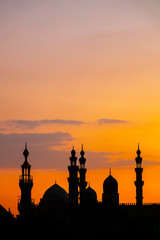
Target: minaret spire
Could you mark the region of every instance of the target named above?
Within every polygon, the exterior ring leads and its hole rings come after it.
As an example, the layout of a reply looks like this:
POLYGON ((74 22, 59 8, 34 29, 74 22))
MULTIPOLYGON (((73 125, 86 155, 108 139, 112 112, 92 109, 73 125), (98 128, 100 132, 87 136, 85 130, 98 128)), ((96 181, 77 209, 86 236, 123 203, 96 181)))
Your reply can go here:
POLYGON ((142 159, 140 155, 141 155, 141 152, 139 148, 139 142, 138 144, 137 157, 135 158, 136 164, 135 173, 136 171, 136 179, 135 183, 136 189, 136 204, 140 206, 143 204, 143 199, 142 188, 144 184, 144 181, 142 181, 142 176, 143 168, 141 167, 142 159))
POLYGON ((83 149, 83 143, 82 145, 82 149, 80 153, 81 157, 79 159, 80 166, 79 171, 80 179, 79 183, 80 191, 80 203, 82 203, 83 199, 83 194, 85 190, 87 185, 86 178, 86 173, 87 169, 85 167, 86 158, 84 158, 85 153, 83 149))
POLYGON ((68 180, 69 184, 69 196, 70 200, 73 205, 77 205, 78 203, 78 184, 79 180, 78 175, 79 166, 76 165, 77 159, 76 154, 76 150, 75 152, 74 145, 71 152, 70 162, 70 166, 68 166, 69 174, 68 180))
POLYGON ((25 162, 24 163, 29 165, 28 160, 27 162, 28 155, 29 157, 29 152, 27 148, 27 143, 25 143, 25 148, 23 154, 25 158, 25 162))
POLYGON ((24 162, 21 166, 22 170, 22 174, 19 178, 19 184, 21 191, 21 198, 19 202, 18 203, 18 209, 20 213, 21 216, 24 216, 32 214, 33 207, 33 203, 31 197, 31 190, 33 186, 33 179, 31 175, 30 174, 30 170, 31 166, 28 161, 27 159, 29 154, 29 152, 27 148, 27 143, 25 143, 25 149, 23 153, 24 157, 25 157, 25 161, 24 162))

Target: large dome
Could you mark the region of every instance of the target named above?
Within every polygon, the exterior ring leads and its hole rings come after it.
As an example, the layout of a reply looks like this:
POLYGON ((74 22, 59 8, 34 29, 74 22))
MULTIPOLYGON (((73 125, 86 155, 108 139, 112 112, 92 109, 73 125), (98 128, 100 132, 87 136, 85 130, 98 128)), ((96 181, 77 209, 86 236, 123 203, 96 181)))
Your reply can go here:
POLYGON ((103 192, 105 193, 109 193, 109 194, 113 193, 117 193, 118 191, 118 184, 116 179, 110 174, 104 181, 103 186, 103 192))
POLYGON ((48 189, 46 191, 44 194, 42 200, 41 198, 41 203, 44 204, 49 204, 49 205, 53 204, 57 204, 66 203, 68 200, 68 195, 66 191, 61 187, 55 183, 55 184, 48 189))

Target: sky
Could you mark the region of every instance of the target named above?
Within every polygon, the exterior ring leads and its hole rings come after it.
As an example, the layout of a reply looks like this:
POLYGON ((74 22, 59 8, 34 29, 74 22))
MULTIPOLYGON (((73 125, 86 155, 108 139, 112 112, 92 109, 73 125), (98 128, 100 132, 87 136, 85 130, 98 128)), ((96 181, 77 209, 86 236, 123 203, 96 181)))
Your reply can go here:
POLYGON ((70 152, 74 144, 79 159, 82 143, 86 154, 87 180, 96 191, 100 201, 102 197, 103 180, 110 174, 108 169, 112 167, 112 175, 118 180, 119 188, 120 202, 135 202, 135 174, 134 170, 137 147, 139 142, 143 158, 144 202, 160 202, 160 185, 160 150, 159 146, 160 138, 160 71, 159 67, 160 59, 160 0, 89 0, 85 1, 63 0, 45 0, 0 0, 0 7, 0 159, 0 188, 1 194, 0 203, 17 215, 17 200, 20 195, 18 180, 21 171, 20 167, 24 160, 23 153, 25 142, 28 144, 29 156, 34 183, 32 196, 37 204, 47 188, 54 184, 56 179, 62 187, 68 191, 68 185, 67 181, 70 152))

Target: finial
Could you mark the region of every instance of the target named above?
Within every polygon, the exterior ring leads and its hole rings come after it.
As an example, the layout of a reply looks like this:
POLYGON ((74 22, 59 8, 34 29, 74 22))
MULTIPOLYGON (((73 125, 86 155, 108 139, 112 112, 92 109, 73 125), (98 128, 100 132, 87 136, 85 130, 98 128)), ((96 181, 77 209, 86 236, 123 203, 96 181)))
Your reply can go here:
POLYGON ((73 145, 71 153, 72 156, 75 156, 76 153, 74 149, 74 145, 73 145))
POLYGON ((55 179, 55 183, 56 185, 56 181, 55 179))
POLYGON ((109 168, 109 173, 111 176, 111 168, 109 168))
POLYGON ((27 142, 25 142, 25 149, 23 153, 24 156, 27 161, 27 158, 29 154, 27 147, 27 142))
POLYGON ((140 156, 141 152, 139 148, 139 142, 138 145, 137 155, 140 156))
POLYGON ((90 186, 90 180, 89 182, 89 188, 90 186))
POLYGON ((84 156, 85 153, 83 149, 83 145, 82 143, 82 149, 80 153, 82 157, 83 156, 84 156))

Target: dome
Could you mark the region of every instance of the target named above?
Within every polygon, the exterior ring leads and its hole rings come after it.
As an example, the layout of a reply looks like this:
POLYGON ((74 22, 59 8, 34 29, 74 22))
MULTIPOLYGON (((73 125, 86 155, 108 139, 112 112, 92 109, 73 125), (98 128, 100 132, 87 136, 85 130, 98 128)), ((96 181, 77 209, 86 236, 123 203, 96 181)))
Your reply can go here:
POLYGON ((83 196, 83 202, 86 203, 96 203, 97 201, 97 195, 95 191, 94 192, 94 188, 93 190, 90 186, 84 191, 83 196))
POLYGON ((44 204, 66 203, 68 200, 68 195, 66 191, 61 187, 55 183, 55 184, 48 189, 46 191, 44 194, 42 200, 41 198, 41 203, 44 204))
POLYGON ((141 166, 142 160, 141 155, 140 157, 141 152, 139 148, 139 144, 138 144, 137 157, 135 159, 138 166, 140 164, 141 166))
POLYGON ((103 186, 103 192, 106 193, 110 193, 108 194, 113 193, 117 193, 118 191, 118 184, 116 179, 110 174, 104 181, 103 186))

